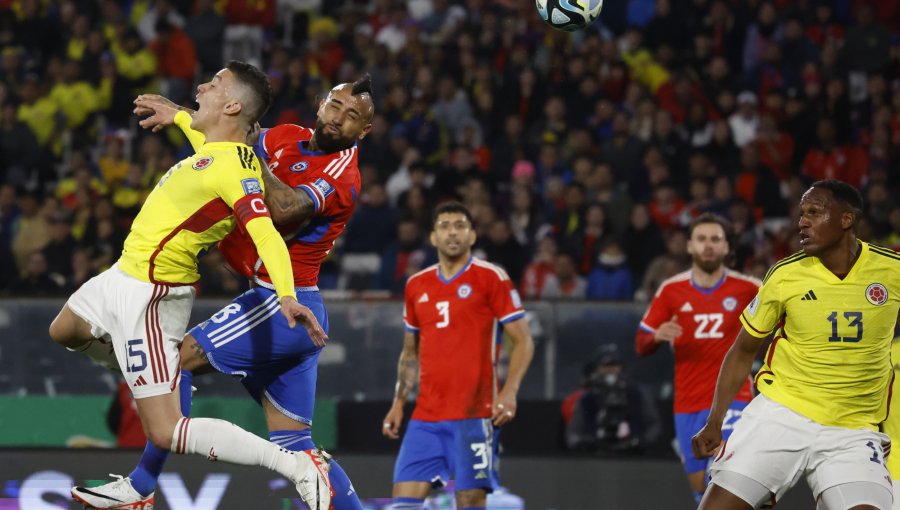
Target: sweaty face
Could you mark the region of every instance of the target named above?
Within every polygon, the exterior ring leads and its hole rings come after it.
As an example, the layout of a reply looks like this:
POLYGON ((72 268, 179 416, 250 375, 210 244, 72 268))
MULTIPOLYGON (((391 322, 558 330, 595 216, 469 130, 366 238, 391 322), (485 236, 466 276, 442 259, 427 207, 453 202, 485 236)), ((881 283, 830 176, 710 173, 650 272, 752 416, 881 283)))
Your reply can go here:
POLYGON ((348 84, 343 84, 333 89, 321 104, 317 113, 316 130, 314 135, 318 146, 321 151, 328 153, 338 152, 349 148, 355 143, 365 137, 371 129, 372 107, 371 97, 367 94, 351 95, 352 87, 348 84))
POLYGON ((852 227, 852 219, 847 216, 849 212, 836 201, 830 191, 820 188, 811 188, 802 196, 800 204, 800 218, 798 225, 800 232, 800 243, 804 252, 809 255, 817 256, 835 246, 843 239, 846 230, 852 227))
POLYGON ((475 230, 464 214, 460 213, 444 213, 439 215, 434 225, 431 235, 431 241, 441 256, 452 259, 467 256, 476 238, 475 230))
POLYGON ((233 73, 227 69, 222 69, 208 82, 199 85, 196 100, 198 108, 192 119, 191 127, 196 130, 202 130, 214 124, 230 102, 234 101, 237 85, 233 73))
POLYGON ((695 227, 688 242, 687 248, 694 264, 706 273, 713 273, 721 267, 729 251, 729 246, 722 226, 716 223, 703 223, 695 227))

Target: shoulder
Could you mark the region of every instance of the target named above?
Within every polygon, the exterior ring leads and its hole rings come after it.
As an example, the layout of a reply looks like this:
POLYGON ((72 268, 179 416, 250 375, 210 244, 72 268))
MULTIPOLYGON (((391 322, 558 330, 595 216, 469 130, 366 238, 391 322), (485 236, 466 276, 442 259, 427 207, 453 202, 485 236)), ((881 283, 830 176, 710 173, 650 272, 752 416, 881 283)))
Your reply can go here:
POLYGON ((250 147, 241 143, 225 144, 217 143, 215 144, 204 144, 196 154, 193 165, 195 169, 200 170, 212 165, 217 167, 228 166, 232 166, 237 168, 252 169, 256 167, 255 155, 250 147), (197 168, 197 163, 203 164, 203 168, 197 168), (201 163, 202 160, 210 160, 201 163))
POLYGON ((900 253, 896 252, 891 249, 877 245, 866 243, 868 246, 869 252, 874 255, 873 259, 881 263, 887 264, 894 267, 900 266, 900 253))
POLYGON ((677 274, 663 281, 660 285, 655 296, 659 296, 664 292, 670 292, 690 283, 691 275, 690 270, 688 270, 677 274))
POLYGON ((428 274, 433 274, 437 268, 438 264, 434 264, 429 266, 410 276, 407 280, 406 285, 408 289, 410 285, 424 283, 428 274))
POLYGON ((511 280, 505 270, 496 265, 473 256, 471 262, 471 268, 481 275, 485 275, 489 279, 502 282, 511 280))
POLYGON ((781 260, 773 265, 762 280, 762 284, 770 283, 771 280, 776 280, 783 278, 788 274, 799 267, 801 267, 802 262, 810 258, 811 257, 804 252, 800 251, 781 260))
POLYGON ((358 167, 358 147, 354 145, 353 147, 331 154, 331 161, 326 164, 322 171, 322 175, 326 176, 336 181, 345 181, 351 184, 359 174, 358 167))
POLYGON ((726 270, 726 275, 736 283, 757 288, 761 285, 761 281, 754 277, 729 269, 730 270, 726 270))
POLYGON ((280 141, 284 139, 288 139, 291 141, 299 141, 308 140, 312 134, 312 130, 295 124, 280 124, 264 131, 261 135, 262 136, 271 141, 280 141))

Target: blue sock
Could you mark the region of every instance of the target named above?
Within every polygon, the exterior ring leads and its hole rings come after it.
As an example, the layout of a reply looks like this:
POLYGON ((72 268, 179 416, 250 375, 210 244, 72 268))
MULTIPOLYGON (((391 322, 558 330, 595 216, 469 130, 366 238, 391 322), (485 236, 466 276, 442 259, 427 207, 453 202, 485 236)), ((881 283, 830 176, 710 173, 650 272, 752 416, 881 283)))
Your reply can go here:
MULTIPOLYGON (((169 455, 168 451, 159 449, 147 440, 141 459, 135 469, 129 475, 134 489, 143 496, 147 496, 154 491, 157 485, 157 480, 169 455)), ((192 392, 191 388, 192 374, 188 371, 182 370, 179 385, 180 401, 182 414, 186 417, 190 415, 192 392)))
POLYGON ((424 503, 424 499, 405 497, 398 497, 393 499, 393 504, 388 508, 391 510, 422 510, 424 503))
MULTIPOLYGON (((347 474, 336 461, 332 460, 330 464, 329 478, 334 492, 332 503, 334 510, 364 510, 347 474)), ((270 431, 269 437, 271 441, 288 450, 298 452, 315 448, 311 435, 311 430, 308 428, 304 430, 290 430, 270 431)))

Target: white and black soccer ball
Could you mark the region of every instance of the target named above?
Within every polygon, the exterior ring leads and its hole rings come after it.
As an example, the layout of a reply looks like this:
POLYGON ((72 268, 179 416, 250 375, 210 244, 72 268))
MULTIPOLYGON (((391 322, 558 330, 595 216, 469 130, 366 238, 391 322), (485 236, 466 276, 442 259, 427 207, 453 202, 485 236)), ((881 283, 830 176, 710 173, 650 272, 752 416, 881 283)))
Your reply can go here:
POLYGON ((585 28, 592 23, 599 17, 604 0, 534 0, 537 10, 542 19, 554 29, 571 32, 585 28))

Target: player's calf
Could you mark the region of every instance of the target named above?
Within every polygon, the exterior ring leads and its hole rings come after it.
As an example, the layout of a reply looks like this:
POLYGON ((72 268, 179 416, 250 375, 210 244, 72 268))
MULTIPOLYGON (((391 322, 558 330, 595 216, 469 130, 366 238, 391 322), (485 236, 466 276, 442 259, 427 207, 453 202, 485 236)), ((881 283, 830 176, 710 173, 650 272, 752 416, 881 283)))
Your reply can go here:
POLYGON ((487 494, 485 490, 481 489, 470 489, 468 490, 460 490, 456 492, 456 498, 457 508, 462 510, 467 509, 484 509, 486 505, 486 500, 487 494))

